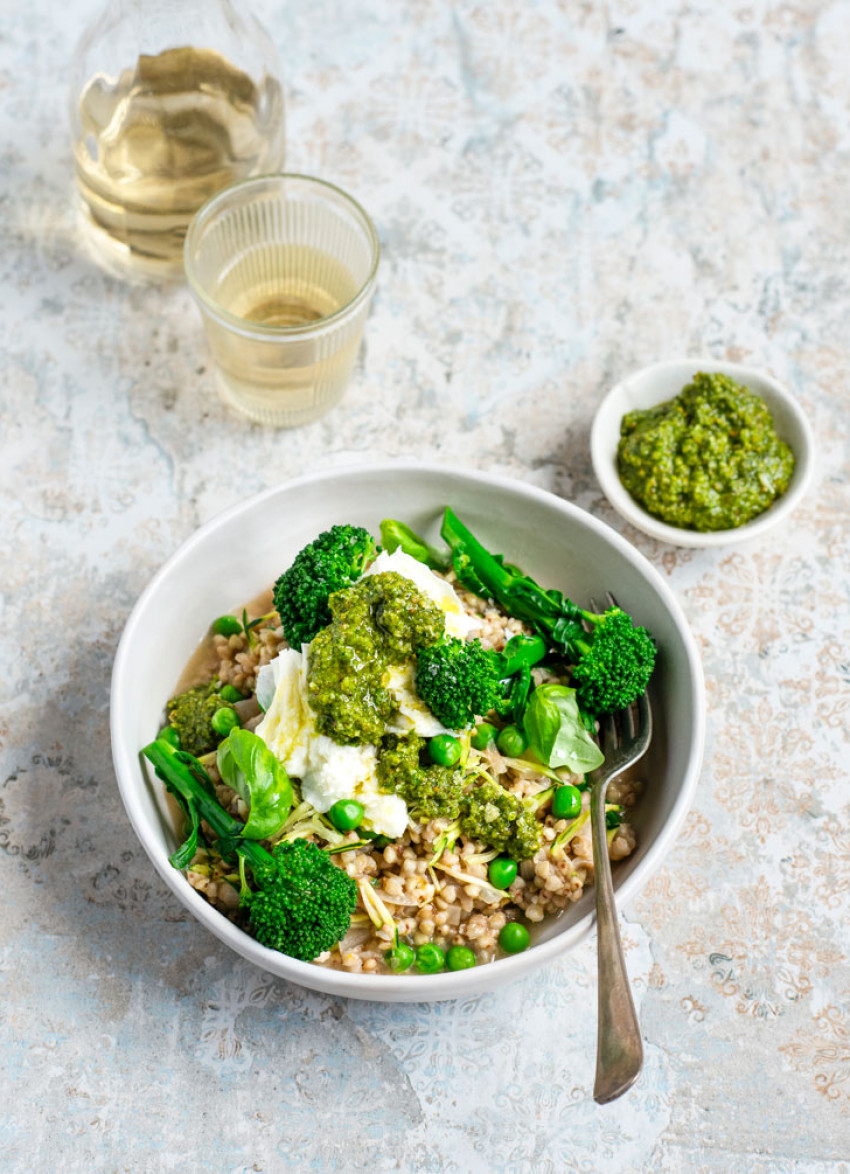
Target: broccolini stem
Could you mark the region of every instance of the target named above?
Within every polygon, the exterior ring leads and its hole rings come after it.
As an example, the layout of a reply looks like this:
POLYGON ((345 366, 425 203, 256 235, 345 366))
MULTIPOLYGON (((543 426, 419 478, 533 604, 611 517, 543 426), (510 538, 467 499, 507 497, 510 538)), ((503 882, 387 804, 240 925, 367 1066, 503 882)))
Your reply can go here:
POLYGON ((404 523, 393 519, 385 519, 380 523, 381 543, 389 554, 399 549, 434 570, 444 571, 448 569, 451 559, 449 554, 435 549, 404 523))
MULTIPOLYGON (((241 836, 244 825, 226 813, 212 792, 212 784, 206 771, 198 760, 164 741, 158 739, 142 749, 144 754, 164 779, 167 787, 179 795, 188 803, 194 804, 199 815, 219 837, 231 839, 241 836)), ((273 866, 272 856, 256 842, 239 838, 232 846, 251 868, 255 875, 273 866)))
POLYGON ((485 590, 498 600, 513 578, 513 574, 489 553, 460 521, 451 509, 447 506, 441 528, 441 534, 452 551, 454 566, 459 578, 477 594, 481 594, 480 590, 471 586, 471 581, 477 578, 485 590), (466 582, 462 570, 466 572, 466 582))
POLYGON ((580 609, 559 592, 546 590, 529 577, 488 552, 448 507, 445 512, 441 533, 452 551, 455 572, 464 586, 483 597, 492 597, 512 616, 528 621, 550 640, 558 644, 558 629, 580 618, 580 609))
POLYGON ((547 650, 547 644, 542 637, 520 634, 511 638, 506 644, 502 653, 502 665, 504 677, 511 676, 524 666, 531 666, 537 663, 545 657, 547 650))

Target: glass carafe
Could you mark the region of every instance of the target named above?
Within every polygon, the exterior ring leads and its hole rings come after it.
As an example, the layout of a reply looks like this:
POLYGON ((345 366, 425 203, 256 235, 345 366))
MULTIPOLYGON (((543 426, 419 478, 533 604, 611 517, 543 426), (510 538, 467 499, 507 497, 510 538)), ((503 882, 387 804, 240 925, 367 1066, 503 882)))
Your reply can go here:
POLYGON ((169 277, 181 274, 184 236, 195 211, 214 193, 234 181, 282 169, 285 154, 284 108, 279 57, 266 31, 239 3, 239 11, 227 0, 111 0, 82 36, 74 56, 70 90, 71 120, 81 224, 100 261, 121 274, 169 277))

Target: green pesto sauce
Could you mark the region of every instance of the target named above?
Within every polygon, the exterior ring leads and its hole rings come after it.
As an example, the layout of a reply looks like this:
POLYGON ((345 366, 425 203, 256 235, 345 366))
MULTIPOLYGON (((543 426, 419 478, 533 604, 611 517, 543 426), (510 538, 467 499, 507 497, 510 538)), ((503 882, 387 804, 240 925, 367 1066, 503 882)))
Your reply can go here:
POLYGON ((761 398, 723 374, 698 373, 677 397, 650 409, 633 411, 623 416, 618 453, 618 472, 625 489, 653 516, 673 526, 702 532, 737 528, 766 510, 787 489, 796 462, 791 448, 777 437, 768 407, 761 398))
POLYGON ((485 781, 472 789, 464 796, 460 826, 464 835, 479 840, 516 860, 522 860, 532 857, 540 846, 542 827, 533 811, 528 810, 520 799, 494 782, 485 781))
POLYGON ((377 773, 380 790, 397 794, 403 799, 412 815, 429 820, 441 817, 455 819, 460 811, 464 782, 462 772, 431 763, 424 754, 425 740, 414 733, 405 736, 387 735, 382 738, 378 756, 377 773))
POLYGON ((442 610, 406 579, 395 572, 385 572, 368 577, 330 596, 331 624, 316 636, 310 646, 308 661, 308 701, 317 715, 317 730, 341 744, 378 743, 387 726, 399 711, 392 695, 384 684, 388 668, 408 661, 419 648, 435 643, 444 632, 445 618, 442 610))
POLYGON ((377 770, 379 785, 382 791, 398 794, 405 801, 412 816, 428 820, 443 817, 452 820, 458 819, 461 832, 469 838, 479 840, 516 860, 532 857, 540 846, 542 827, 535 814, 525 806, 519 797, 507 791, 497 783, 490 780, 468 787, 461 771, 430 764, 425 751, 425 740, 413 733, 404 736, 386 735, 380 743, 377 770))
POLYGON ((169 722, 179 736, 181 749, 196 757, 201 757, 215 749, 224 738, 212 728, 211 719, 216 711, 223 708, 235 710, 234 706, 219 696, 219 683, 216 681, 191 687, 167 702, 166 709, 169 722))

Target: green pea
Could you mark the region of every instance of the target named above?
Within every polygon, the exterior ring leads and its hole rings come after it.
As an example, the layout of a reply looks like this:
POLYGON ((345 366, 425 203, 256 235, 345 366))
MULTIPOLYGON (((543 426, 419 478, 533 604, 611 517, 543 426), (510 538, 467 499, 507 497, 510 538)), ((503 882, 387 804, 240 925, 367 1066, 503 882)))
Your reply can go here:
POLYGON ((455 945, 451 947, 446 956, 446 963, 449 970, 454 971, 462 970, 474 967, 476 964, 476 958, 473 950, 467 947, 455 945))
POLYGON ((177 730, 173 726, 169 725, 161 730, 158 736, 159 740, 164 741, 176 749, 180 749, 180 739, 177 730))
POLYGON ((506 857, 499 857, 490 862, 488 870, 490 882, 495 888, 503 890, 508 889, 515 879, 518 871, 516 862, 506 857))
POLYGON ((528 741, 523 731, 514 725, 507 725, 500 733, 497 740, 498 751, 507 757, 515 758, 520 756, 528 747, 528 741))
POLYGON ((238 634, 242 632, 243 628, 241 621, 235 615, 222 615, 213 622, 212 627, 213 633, 224 636, 229 636, 238 634))
POLYGON ((527 927, 518 922, 507 922, 500 932, 498 939, 499 945, 506 953, 513 954, 522 952, 530 945, 530 935, 527 927))
POLYGON ((440 766, 451 767, 458 763, 462 754, 462 748, 459 740, 448 734, 442 734, 432 737, 429 741, 428 746, 429 754, 433 762, 440 766))
POLYGON ((426 943, 416 948, 415 953, 415 964, 420 973, 427 974, 435 974, 444 968, 446 959, 443 950, 433 943, 426 943))
POLYGON ((475 749, 480 751, 485 749, 496 741, 498 734, 497 728, 489 723, 485 722, 478 725, 473 732, 471 739, 471 744, 475 749))
POLYGON ((581 792, 573 785, 567 784, 557 788, 552 799, 552 814, 557 819, 573 819, 581 813, 582 807, 581 792))
POLYGON ((364 806, 356 800, 340 800, 332 805, 327 814, 330 821, 335 828, 340 831, 348 831, 357 827, 361 822, 364 816, 364 806))
POLYGON ((229 684, 224 684, 218 691, 218 695, 224 700, 233 703, 244 700, 244 694, 234 686, 229 684))
POLYGON ((392 971, 399 973, 408 970, 414 961, 415 955, 413 948, 405 942, 400 942, 384 952, 384 960, 392 971))
POLYGON ((610 830, 618 828, 622 822, 622 816, 620 812, 613 810, 606 812, 605 818, 606 828, 610 830))
POLYGON ((233 729, 241 725, 239 715, 231 708, 222 707, 216 710, 213 714, 210 723, 215 733, 224 737, 228 735, 233 729))

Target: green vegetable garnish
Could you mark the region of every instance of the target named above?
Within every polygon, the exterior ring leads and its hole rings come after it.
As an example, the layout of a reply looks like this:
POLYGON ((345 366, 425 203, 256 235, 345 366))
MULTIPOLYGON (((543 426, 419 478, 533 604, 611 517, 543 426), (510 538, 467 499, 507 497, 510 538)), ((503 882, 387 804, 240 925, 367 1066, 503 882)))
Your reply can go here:
POLYGON ((240 720, 238 714, 233 708, 226 707, 222 707, 215 710, 210 720, 211 727, 216 734, 225 737, 235 728, 240 726, 240 720))
POLYGON ((460 761, 462 754, 462 747, 459 739, 447 734, 440 734, 431 738, 428 743, 429 755, 435 764, 445 767, 453 767, 460 761))
POLYGON ((522 952, 530 945, 530 934, 526 926, 518 922, 507 922, 500 931, 498 941, 500 946, 506 953, 513 954, 522 952))
POLYGON ((599 615, 585 611, 581 618, 592 627, 589 633, 575 632, 570 645, 574 664, 572 670, 581 709, 591 715, 612 712, 624 708, 645 691, 655 662, 655 647, 646 629, 634 627, 630 618, 619 609, 613 608, 599 615))
POLYGON ((434 570, 445 572, 451 561, 445 552, 440 552, 420 538, 408 525, 399 521, 387 519, 380 523, 381 542, 384 549, 389 553, 399 549, 434 570))
POLYGON ((353 879, 334 865, 331 858, 315 845, 300 839, 279 844, 271 854, 254 841, 243 837, 243 825, 225 812, 214 796, 212 785, 200 762, 159 739, 142 751, 195 820, 203 819, 213 831, 223 852, 235 852, 250 870, 255 888, 249 891, 245 882, 239 904, 248 910, 250 931, 261 944, 305 962, 332 948, 347 931, 356 905, 357 887, 353 879))
POLYGON ((524 717, 524 728, 530 744, 543 763, 552 768, 563 767, 576 774, 584 774, 597 768, 604 760, 604 756, 586 728, 579 710, 576 690, 557 684, 544 684, 535 689, 531 696, 524 717))
POLYGON ((580 814, 582 807, 582 800, 581 793, 575 786, 567 784, 556 789, 552 800, 552 815, 557 819, 573 819, 580 814))
POLYGON ((476 726, 471 738, 471 744, 474 749, 481 751, 494 744, 498 735, 498 729, 493 725, 483 721, 476 726))
POLYGON ((400 942, 384 952, 384 959, 390 969, 397 973, 407 971, 413 963, 415 958, 415 953, 412 947, 404 942, 400 942))
POLYGON ((436 945, 432 943, 426 943, 416 948, 415 953, 415 963, 418 970, 424 974, 435 974, 444 968, 446 960, 444 952, 436 945))
POLYGON ((488 868, 488 874, 490 882, 496 889, 507 890, 516 878, 518 870, 517 862, 508 858, 500 857, 491 861, 488 868))
POLYGON ((343 832, 352 830, 360 825, 364 816, 364 806, 356 800, 339 800, 331 806, 327 814, 332 825, 338 830, 343 832))
POLYGON ((215 620, 211 627, 213 633, 228 637, 232 635, 239 635, 242 631, 242 622, 234 615, 223 615, 215 620))
POLYGON ((167 742, 176 748, 180 750, 180 741, 179 734, 173 725, 166 725, 160 732, 158 737, 167 742))
POLYGON ((168 701, 166 707, 169 723, 174 729, 182 749, 195 757, 201 757, 215 749, 227 731, 217 729, 223 721, 220 717, 214 726, 213 717, 223 709, 235 712, 232 705, 220 694, 216 682, 192 687, 168 701))
POLYGON ((451 549, 455 574, 465 587, 482 597, 495 599, 508 614, 532 625, 549 650, 564 658, 573 668, 581 709, 592 714, 624 708, 645 691, 654 665, 655 647, 646 629, 634 627, 630 618, 617 607, 600 614, 591 613, 568 600, 560 591, 543 589, 531 578, 486 550, 451 510, 446 509, 441 533, 451 549), (585 632, 584 623, 591 627, 591 632, 585 632))
POLYGON ((450 948, 446 956, 446 962, 447 968, 451 971, 458 971, 474 967, 476 964, 476 957, 474 951, 467 947, 456 945, 450 948))
POLYGON ((331 622, 329 599, 332 594, 355 583, 379 551, 372 536, 363 528, 346 524, 334 526, 320 535, 300 551, 287 571, 280 576, 274 586, 274 603, 281 620, 286 638, 291 647, 297 649, 313 640, 317 633, 331 622))
POLYGON ((531 685, 530 666, 540 661, 546 653, 545 642, 539 638, 520 635, 511 639, 502 653, 484 649, 478 638, 467 641, 452 637, 445 637, 439 642, 422 649, 417 653, 416 690, 442 724, 451 729, 461 729, 471 726, 476 718, 494 710, 504 716, 521 714, 531 685))
POLYGON ((496 743, 499 752, 507 757, 516 758, 522 755, 529 745, 529 741, 524 732, 514 725, 508 725, 502 729, 497 738, 496 743))
POLYGON ((222 780, 240 795, 249 807, 249 816, 240 833, 249 839, 262 840, 274 835, 285 824, 293 802, 292 786, 285 769, 257 735, 243 729, 234 729, 218 748, 217 765, 222 780))

